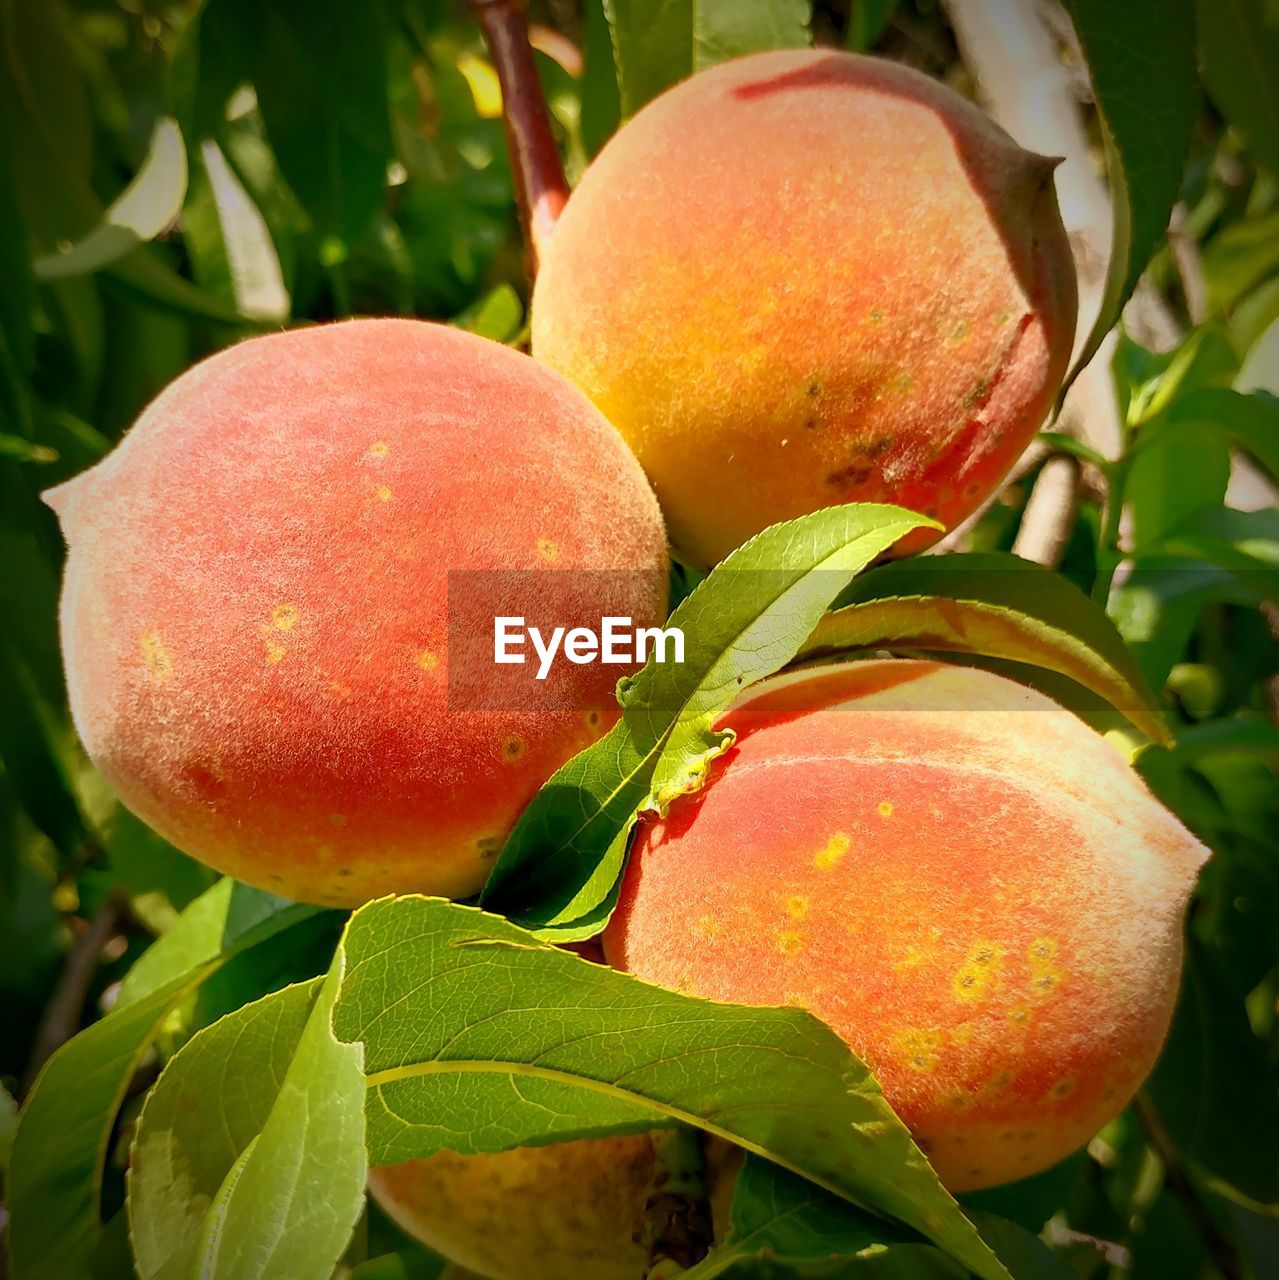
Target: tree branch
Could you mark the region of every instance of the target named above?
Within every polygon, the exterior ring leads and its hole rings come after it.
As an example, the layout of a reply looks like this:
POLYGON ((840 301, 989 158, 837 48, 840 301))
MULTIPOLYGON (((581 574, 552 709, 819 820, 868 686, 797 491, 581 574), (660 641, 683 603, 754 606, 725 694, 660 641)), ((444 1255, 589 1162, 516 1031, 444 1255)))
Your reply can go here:
POLYGON ((526 253, 526 266, 530 281, 534 279, 550 238, 568 196, 569 190, 544 94, 533 57, 526 11, 526 0, 469 0, 471 8, 482 29, 501 87, 504 120, 526 253))
POLYGON ((56 988, 46 1008, 36 1033, 24 1087, 28 1089, 49 1057, 78 1031, 90 983, 97 970, 104 948, 117 931, 125 912, 124 896, 118 890, 111 893, 83 930, 68 953, 56 988))

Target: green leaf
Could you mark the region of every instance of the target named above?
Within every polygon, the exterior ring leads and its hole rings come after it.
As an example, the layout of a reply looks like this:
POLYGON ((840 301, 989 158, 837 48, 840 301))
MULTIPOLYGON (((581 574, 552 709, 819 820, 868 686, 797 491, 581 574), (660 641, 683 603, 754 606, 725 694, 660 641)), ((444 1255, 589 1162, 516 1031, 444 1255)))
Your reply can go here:
POLYGON ((236 1011, 196 1035, 169 1062, 146 1100, 132 1145, 128 1182, 128 1202, 132 1245, 137 1268, 144 1278, 158 1273, 174 1254, 189 1250, 227 1172, 265 1124, 310 1015, 320 983, 316 981, 284 989, 236 1011))
POLYGON ((882 1254, 890 1247, 905 1247, 909 1253, 920 1253, 926 1246, 916 1237, 833 1196, 809 1182, 754 1156, 748 1157, 734 1184, 728 1233, 707 1258, 684 1273, 684 1280, 712 1280, 751 1258, 764 1258, 788 1267, 809 1268, 838 1261, 845 1266, 882 1254))
POLYGON ((424 1157, 446 1147, 467 1154, 681 1122, 714 1133, 809 1179, 841 1198, 890 1216, 921 1232, 982 1276, 1004 1278, 1003 1271, 940 1184, 866 1069, 830 1028, 803 1011, 721 1005, 664 990, 537 941, 532 934, 474 908, 410 896, 371 903, 353 915, 345 938, 346 978, 333 1022, 339 1038, 365 1045, 370 1158, 374 1165, 424 1157))
POLYGON ((1250 608, 1258 607, 1266 597, 1240 575, 1208 562, 1193 550, 1188 554, 1150 552, 1134 558, 1125 573, 1114 580, 1106 609, 1126 643, 1133 658, 1153 688, 1163 688, 1172 667, 1181 659, 1203 611, 1211 603, 1235 604, 1250 608))
POLYGON ((822 660, 860 650, 948 652, 1004 659, 1060 673, 1100 695, 1154 741, 1170 743, 1169 732, 1144 679, 1129 662, 1127 675, 1075 636, 1021 612, 976 600, 936 596, 902 596, 852 605, 826 616, 798 655, 800 661, 822 660))
POLYGON ((1130 0, 1119 6, 1108 0, 1063 0, 1085 55, 1103 127, 1114 214, 1113 242, 1101 309, 1072 371, 1072 377, 1089 362, 1118 319, 1152 253, 1160 243, 1179 192, 1190 137, 1198 115, 1193 0, 1130 0))
POLYGON ((867 504, 833 507, 765 530, 726 558, 673 612, 667 625, 684 631, 684 663, 651 663, 618 686, 623 718, 608 735, 557 771, 528 806, 503 849, 484 895, 484 903, 564 941, 592 936, 603 925, 621 873, 628 836, 640 811, 663 809, 676 795, 699 789, 708 764, 731 745, 732 731, 711 727, 739 693, 790 661, 834 598, 850 578, 911 530, 931 522, 897 508, 867 504))
POLYGON ((102 1235, 99 1202, 109 1139, 129 1082, 169 1016, 239 951, 264 939, 311 908, 299 908, 225 880, 194 903, 176 927, 147 954, 160 953, 106 1017, 85 1029, 50 1057, 24 1104, 14 1144, 9 1190, 10 1234, 14 1280, 59 1280, 82 1274, 102 1235))
POLYGON ((143 1280, 163 1276, 168 1280, 265 1280, 269 1277, 326 1280, 341 1257, 362 1210, 366 1170, 364 1130, 365 1087, 361 1045, 338 1042, 332 1031, 332 1012, 342 979, 340 959, 325 979, 279 992, 240 1010, 200 1034, 171 1060, 140 1118, 129 1178, 129 1209, 135 1255, 143 1280))
POLYGON ((524 310, 519 297, 512 286, 504 283, 495 287, 454 318, 453 323, 472 332, 499 342, 508 343, 514 341, 524 327, 524 310))
POLYGON ((1279 6, 1272 0, 1195 0, 1203 82, 1217 107, 1241 134, 1257 162, 1279 176, 1279 81, 1274 70, 1279 66, 1279 6))
POLYGON ((1229 224, 1210 240, 1203 254, 1203 268, 1208 291, 1208 302, 1213 308, 1229 309, 1240 303, 1246 294, 1264 281, 1279 268, 1279 211, 1249 218, 1229 224))
POLYGON ((175 221, 181 209, 187 186, 186 150, 175 120, 165 117, 156 122, 147 155, 131 183, 105 211, 100 223, 76 243, 35 260, 34 269, 37 279, 46 280, 94 272, 119 259, 138 246, 151 240, 175 221))
POLYGON ((1177 1149, 1238 1192, 1262 1204, 1279 1200, 1279 1082, 1231 986, 1218 975, 1211 957, 1191 939, 1180 999, 1169 1036, 1146 1090, 1177 1149))
POLYGON ((239 38, 253 41, 252 76, 266 130, 283 176, 323 237, 335 240, 341 253, 361 237, 382 205, 391 150, 385 36, 380 5, 364 5, 356 22, 345 0, 273 0, 271 5, 240 10, 239 38))
POLYGON ((1174 400, 1163 415, 1165 422, 1207 427, 1223 435, 1239 448, 1247 452, 1279 482, 1279 397, 1262 390, 1246 393, 1223 387, 1208 387, 1191 392, 1174 400))
POLYGON ((807 25, 811 19, 811 0, 602 0, 611 36, 623 119, 628 118, 659 93, 700 70, 734 57, 770 49, 806 47, 809 42, 807 25))
POLYGON ((133 966, 122 984, 117 1008, 144 998, 168 982, 173 975, 195 970, 216 959, 226 959, 234 951, 255 944, 319 912, 321 908, 289 901, 224 877, 182 912, 174 926, 153 944, 133 966))
POLYGON ((1161 418, 1143 427, 1123 484, 1123 502, 1131 520, 1131 547, 1138 552, 1155 547, 1170 529, 1201 508, 1223 504, 1230 480, 1230 455, 1228 443, 1214 428, 1193 422, 1171 422, 1161 418))
POLYGON ((990 552, 933 556, 892 563, 866 574, 840 595, 840 608, 823 618, 797 655, 800 662, 825 659, 852 649, 902 649, 963 653, 1013 661, 1065 675, 1105 699, 1154 741, 1170 742, 1160 703, 1127 651, 1118 630, 1102 610, 1061 575, 1010 554, 990 552))
POLYGON ((66 1276, 80 1275, 97 1248, 102 1232, 99 1210, 103 1170, 112 1125, 128 1084, 166 1016, 212 972, 212 963, 174 979, 134 1003, 89 1026, 53 1056, 42 1071, 22 1110, 12 1152, 9 1189, 10 1247, 14 1280, 65 1280, 66 1276))
POLYGON ((846 38, 847 47, 854 52, 867 53, 875 46, 896 9, 896 0, 853 0, 846 38))

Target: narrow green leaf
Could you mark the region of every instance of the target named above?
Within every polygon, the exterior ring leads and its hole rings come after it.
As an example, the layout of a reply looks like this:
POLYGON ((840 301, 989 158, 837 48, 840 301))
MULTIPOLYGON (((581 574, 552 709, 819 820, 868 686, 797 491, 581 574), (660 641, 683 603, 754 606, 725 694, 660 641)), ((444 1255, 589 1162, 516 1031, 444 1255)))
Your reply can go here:
POLYGON ((179 1254, 187 1264, 208 1211, 236 1161, 265 1125, 312 1011, 320 979, 284 989, 235 1011, 195 1036, 171 1059, 145 1102, 133 1141, 128 1179, 128 1208, 134 1258, 141 1277, 155 1276, 179 1254))
POLYGON ((1132 454, 1123 486, 1123 502, 1131 522, 1131 546, 1137 553, 1157 546, 1167 532, 1196 511, 1224 503, 1230 477, 1230 454, 1228 440, 1210 426, 1192 422, 1172 422, 1162 417, 1142 427, 1138 446, 1132 454))
POLYGON ((109 1138, 128 1084, 169 1016, 235 955, 296 919, 295 911, 313 912, 224 880, 193 904, 172 931, 147 954, 159 953, 107 1016, 84 1030, 54 1054, 39 1076, 24 1105, 14 1145, 9 1188, 10 1232, 14 1280, 61 1280, 82 1273, 103 1234, 98 1205, 109 1138))
POLYGON ((1108 172, 1114 209, 1114 234, 1102 306, 1071 376, 1088 363, 1118 319, 1152 253, 1160 243, 1179 192, 1185 158, 1198 111, 1193 0, 1130 0, 1119 6, 1108 0, 1064 0, 1085 55, 1104 129, 1108 172))
POLYGON ((789 1268, 829 1268, 836 1260, 846 1267, 886 1252, 891 1247, 920 1252, 926 1248, 919 1238, 822 1191, 819 1187, 752 1155, 748 1157, 734 1184, 728 1235, 704 1260, 684 1273, 684 1280, 712 1280, 751 1258, 769 1259, 789 1268))
POLYGON ((616 66, 622 119, 627 119, 658 94, 697 71, 733 57, 775 48, 807 46, 807 25, 811 18, 811 0, 603 0, 616 66))
POLYGON ((853 0, 846 38, 847 47, 854 52, 867 53, 875 46, 891 18, 896 7, 896 0, 853 0))
POLYGON ((424 1157, 446 1147, 465 1154, 681 1122, 717 1134, 816 1183, 838 1197, 904 1222, 990 1280, 1006 1275, 941 1185, 863 1064, 828 1027, 803 1011, 717 1004, 664 990, 545 944, 503 919, 441 900, 409 897, 372 902, 352 916, 344 943, 347 973, 333 1023, 339 1038, 365 1046, 370 1158, 374 1165, 424 1157))
POLYGON ((130 1216, 136 1260, 144 1280, 160 1275, 191 1280, 326 1280, 340 1259, 363 1208, 365 1175, 365 1085, 360 1044, 338 1042, 332 1031, 332 1012, 342 978, 340 958, 325 979, 280 992, 236 1012, 196 1038, 170 1062, 140 1121, 130 1179, 130 1216), (215 1096, 221 1116, 213 1124, 203 1109, 192 1119, 193 1099, 215 1096))
POLYGON ((1279 6, 1272 0, 1195 0, 1203 83, 1221 112, 1242 135, 1257 162, 1279 176, 1279 65, 1279 6))
POLYGON ((339 255, 362 236, 383 203, 391 146, 385 40, 381 6, 364 6, 355 22, 346 0, 276 0, 269 6, 250 8, 237 27, 242 40, 252 41, 252 75, 264 124, 283 176, 312 219, 319 234, 336 242, 339 255))
POLYGON ((678 794, 698 789, 710 762, 731 745, 732 733, 711 727, 738 694, 791 660, 838 592, 858 572, 912 529, 931 523, 896 507, 853 505, 826 509, 765 530, 729 556, 676 609, 667 624, 685 635, 684 663, 651 663, 618 687, 624 717, 607 736, 556 772, 525 811, 504 848, 483 896, 485 903, 564 941, 594 935, 606 917, 623 865, 627 837, 640 811, 662 808, 678 794))
POLYGON ((39 1076, 23 1108, 13 1146, 8 1193, 10 1248, 14 1280, 63 1280, 83 1273, 102 1236, 99 1208, 104 1163, 112 1126, 128 1085, 167 1014, 189 996, 214 969, 214 961, 166 983, 130 1005, 89 1026, 53 1056, 39 1076))
POLYGON ((960 653, 1003 659, 1061 673, 1101 696, 1156 742, 1170 743, 1169 733, 1149 688, 1128 662, 1126 675, 1076 636, 1020 611, 976 600, 935 596, 901 596, 851 605, 826 616, 797 656, 800 662, 822 660, 859 650, 899 650, 960 653))
POLYGON ((1016 662, 1063 674, 1108 701, 1154 741, 1169 742, 1161 704, 1126 649, 1121 635, 1102 609, 1059 574, 1007 553, 989 552, 923 557, 891 563, 860 577, 839 598, 840 608, 823 619, 798 654, 799 661, 819 660, 852 648, 917 649, 973 654, 1016 662))
POLYGON ((175 221, 182 207, 188 177, 185 145, 175 120, 165 117, 156 123, 146 157, 133 180, 104 213, 98 225, 76 243, 37 259, 33 266, 37 279, 46 280, 91 273, 120 259, 134 248, 153 239, 175 221))
POLYGON ((1146 1089, 1177 1149, 1243 1195, 1263 1204, 1279 1201, 1279 1090, 1272 1067, 1231 987, 1217 972, 1213 960, 1201 945, 1191 941, 1180 1000, 1167 1043, 1146 1089))
POLYGON ((1175 399, 1163 415, 1169 423, 1190 424, 1208 427, 1226 436, 1239 448, 1247 452, 1279 482, 1279 397, 1264 391, 1245 393, 1224 387, 1211 387, 1197 390, 1175 399))

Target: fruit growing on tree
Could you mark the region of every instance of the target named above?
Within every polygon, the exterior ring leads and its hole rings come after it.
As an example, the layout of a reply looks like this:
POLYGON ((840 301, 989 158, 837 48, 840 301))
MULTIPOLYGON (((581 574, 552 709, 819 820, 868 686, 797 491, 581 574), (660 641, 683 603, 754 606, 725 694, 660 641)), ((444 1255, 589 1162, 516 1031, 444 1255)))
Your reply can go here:
POLYGON ((646 1253, 636 1240, 655 1167, 653 1142, 647 1134, 589 1139, 535 1148, 519 1148, 490 1155, 461 1156, 451 1152, 371 1170, 368 1183, 376 1201, 403 1229, 455 1263, 493 1280, 588 1280, 631 1280, 646 1273, 646 1253))
MULTIPOLYGON (((450 660, 458 655, 446 632, 450 570, 639 570, 643 573, 547 574, 536 589, 566 614, 612 612, 656 623, 664 615, 665 539, 654 496, 627 448, 580 393, 526 356, 462 331, 414 321, 378 320, 327 325, 250 340, 206 360, 168 387, 105 462, 49 495, 70 542, 61 626, 72 709, 85 748, 128 806, 180 848, 225 873, 293 898, 345 906, 391 891, 463 895, 476 891, 520 810, 550 773, 607 727, 617 669, 598 665, 557 667, 559 709, 472 710, 450 703, 450 660)), ((510 574, 467 580, 476 616, 506 612, 510 574)))
MULTIPOLYGON (((403 1229, 456 1264, 494 1280, 630 1280, 645 1274, 648 1260, 640 1241, 646 1205, 657 1185, 658 1161, 653 1135, 641 1134, 589 1139, 469 1157, 446 1151, 433 1157, 374 1168, 369 1173, 369 1189, 377 1203, 403 1229)), ((721 1140, 705 1137, 706 1185, 717 1239, 727 1233, 732 1192, 741 1163, 741 1150, 721 1140)))
POLYGON ((805 1007, 839 1033, 870 1065, 890 1100, 952 1191, 991 1186, 1039 1171, 1083 1144, 1125 1105, 1153 1064, 1169 1023, 1180 977, 1183 912, 1205 852, 1102 738, 1048 698, 993 674, 924 661, 878 660, 786 676, 767 682, 724 717, 738 740, 711 768, 707 785, 642 830, 626 872, 619 904, 603 940, 609 962, 654 983, 719 1000, 805 1007))
MULTIPOLYGON (((651 102, 607 144, 567 203, 538 276, 533 305, 533 354, 583 388, 635 450, 659 494, 677 554, 696 565, 710 564, 771 523, 845 501, 888 501, 957 525, 996 487, 1043 421, 1068 366, 1076 313, 1074 268, 1052 188, 1054 162, 1021 149, 971 104, 935 81, 893 63, 825 50, 773 52, 746 57, 699 74, 651 102)), ((898 548, 912 551, 934 536, 920 533, 898 548)))

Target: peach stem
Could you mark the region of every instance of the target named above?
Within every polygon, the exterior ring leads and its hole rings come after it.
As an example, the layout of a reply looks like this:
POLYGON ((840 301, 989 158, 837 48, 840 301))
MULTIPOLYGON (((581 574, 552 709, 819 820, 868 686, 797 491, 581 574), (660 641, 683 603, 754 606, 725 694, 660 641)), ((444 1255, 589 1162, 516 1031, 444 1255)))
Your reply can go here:
POLYGON ((505 127, 526 251, 526 264, 530 280, 534 279, 553 230, 570 193, 529 39, 525 0, 469 0, 471 8, 483 30, 501 87, 505 127))

